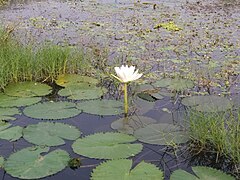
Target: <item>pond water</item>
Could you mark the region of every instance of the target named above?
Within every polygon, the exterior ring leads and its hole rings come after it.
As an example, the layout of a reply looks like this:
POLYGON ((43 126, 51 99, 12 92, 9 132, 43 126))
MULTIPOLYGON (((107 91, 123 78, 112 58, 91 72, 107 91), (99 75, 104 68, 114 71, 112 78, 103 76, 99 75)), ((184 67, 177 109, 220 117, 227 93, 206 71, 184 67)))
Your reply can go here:
MULTIPOLYGON (((107 64, 109 67, 126 63, 134 64, 145 73, 154 73, 158 76, 181 77, 193 79, 197 82, 194 89, 186 93, 194 92, 216 94, 230 94, 230 98, 239 100, 240 82, 239 74, 240 70, 240 28, 240 6, 238 2, 229 3, 229 1, 219 0, 212 1, 182 0, 175 1, 155 0, 148 0, 135 3, 128 0, 95 0, 89 1, 39 0, 11 0, 7 6, 0 8, 0 21, 2 25, 14 28, 16 37, 26 44, 32 43, 37 46, 46 41, 52 42, 59 45, 82 46, 96 49, 107 48, 108 52, 107 64), (206 80, 210 83, 205 84, 206 80)), ((144 147, 142 152, 133 157, 134 166, 143 160, 154 164, 164 171, 165 179, 169 179, 172 172, 179 168, 191 171, 191 166, 200 164, 209 165, 230 171, 224 161, 221 166, 211 161, 204 163, 198 157, 194 159, 184 146, 179 149, 178 154, 174 155, 174 150, 169 147, 166 154, 166 146, 145 144, 143 142, 144 147)), ((112 122, 118 119, 123 115, 111 116, 101 116, 83 113, 79 115, 65 120, 56 121, 73 125, 80 129, 84 136, 99 132, 115 131, 110 128, 112 122)), ((154 107, 145 112, 137 111, 136 114, 151 117, 161 123, 178 122, 182 122, 184 106, 166 95, 163 99, 156 101, 154 107), (169 114, 166 109, 173 111, 169 114)), ((89 179, 90 173, 102 160, 81 157, 82 166, 77 169, 66 168, 61 172, 43 179, 89 179)), ((0 141, 1 156, 7 157, 14 152, 31 145, 22 138, 16 142, 0 141)), ((23 114, 16 116, 17 120, 11 123, 24 127, 30 124, 34 124, 43 121, 29 118, 23 114)), ((79 156, 72 151, 72 140, 59 147, 65 150, 74 158, 79 156)), ((1 169, 0 174, 3 180, 15 179, 1 169)))

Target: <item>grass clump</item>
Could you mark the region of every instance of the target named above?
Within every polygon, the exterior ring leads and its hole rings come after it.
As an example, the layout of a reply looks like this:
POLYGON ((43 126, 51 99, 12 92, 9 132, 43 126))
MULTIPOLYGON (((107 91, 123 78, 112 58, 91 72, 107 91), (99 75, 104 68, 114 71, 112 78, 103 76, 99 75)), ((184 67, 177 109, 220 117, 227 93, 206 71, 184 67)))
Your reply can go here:
POLYGON ((83 50, 82 48, 65 46, 64 47, 51 44, 45 44, 39 47, 34 47, 31 45, 23 45, 16 41, 12 35, 12 30, 6 30, 0 29, 0 61, 1 65, 0 70, 0 88, 3 89, 7 84, 11 82, 28 81, 54 81, 58 75, 67 73, 88 74, 94 71, 91 60, 91 56, 88 55, 88 52, 83 50))
MULTIPOLYGON (((216 151, 213 153, 217 153, 217 157, 223 156, 231 159, 234 164, 240 164, 240 110, 230 110, 226 112, 207 113, 191 110, 190 109, 189 116, 189 132, 192 139, 200 148, 199 152, 202 150, 210 150, 210 148, 212 152, 212 146, 216 151)), ((216 158, 216 163, 218 160, 216 158)))

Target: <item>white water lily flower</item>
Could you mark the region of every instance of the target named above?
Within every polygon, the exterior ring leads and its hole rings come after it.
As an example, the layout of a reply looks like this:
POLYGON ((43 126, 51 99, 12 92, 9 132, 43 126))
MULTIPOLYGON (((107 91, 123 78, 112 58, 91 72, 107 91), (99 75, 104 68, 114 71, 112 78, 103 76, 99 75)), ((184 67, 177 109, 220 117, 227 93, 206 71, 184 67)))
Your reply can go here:
POLYGON ((135 71, 135 67, 133 66, 128 67, 128 65, 124 66, 123 64, 121 67, 115 67, 115 71, 117 75, 118 76, 112 75, 113 76, 121 82, 125 83, 139 79, 143 74, 139 73, 138 74, 138 70, 135 71))

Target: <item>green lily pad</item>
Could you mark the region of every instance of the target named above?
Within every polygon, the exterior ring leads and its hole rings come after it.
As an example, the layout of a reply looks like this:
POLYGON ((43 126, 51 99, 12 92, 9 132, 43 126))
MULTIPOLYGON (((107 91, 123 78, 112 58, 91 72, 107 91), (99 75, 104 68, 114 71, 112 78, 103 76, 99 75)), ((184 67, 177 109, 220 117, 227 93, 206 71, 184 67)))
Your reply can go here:
POLYGON ((82 112, 78 109, 77 109, 75 104, 70 102, 42 102, 44 103, 40 103, 30 106, 26 107, 23 111, 25 115, 32 118, 41 119, 57 120, 66 118, 70 118, 75 116, 81 113, 82 112))
POLYGON ((155 98, 150 94, 146 92, 140 92, 142 93, 138 93, 137 96, 142 99, 150 102, 154 102, 158 99, 155 98))
POLYGON ((15 97, 6 95, 2 93, 0 93, 0 107, 16 107, 27 106, 38 103, 40 100, 41 102, 41 97, 15 97))
POLYGON ((146 127, 138 129, 134 132, 134 136, 140 141, 145 143, 161 145, 170 145, 184 143, 188 141, 190 139, 189 138, 184 130, 183 132, 180 127, 175 125, 164 123, 160 123, 156 124, 151 124, 146 126, 146 127))
POLYGON ((151 96, 157 99, 158 100, 160 100, 164 98, 163 94, 157 93, 151 93, 151 96))
POLYGON ((27 126, 23 131, 23 138, 29 142, 38 145, 52 146, 56 146, 65 144, 65 143, 64 139, 70 140, 74 140, 80 137, 80 132, 76 127, 69 125, 61 123, 44 122, 40 122, 40 123, 27 126))
POLYGON ((149 91, 153 91, 157 89, 152 85, 150 84, 140 84, 139 86, 139 84, 134 88, 134 92, 140 92, 149 91))
POLYGON ((68 86, 65 88, 60 90, 58 93, 61 96, 69 96, 66 98, 70 99, 75 100, 84 100, 95 99, 99 98, 104 95, 103 94, 107 92, 107 89, 105 88, 97 87, 94 85, 93 85, 86 83, 77 84, 79 85, 74 85, 68 86))
POLYGON ((19 83, 14 83, 10 84, 6 87, 4 91, 5 93, 6 94, 10 96, 25 97, 43 96, 47 95, 52 92, 52 88, 49 86, 48 85, 36 82, 17 82, 19 83))
POLYGON ((195 96, 187 97, 182 99, 182 104, 186 106, 189 106, 197 110, 197 111, 206 112, 216 112, 225 111, 231 108, 232 107, 231 102, 231 101, 224 97, 217 96, 211 95, 207 96, 195 96))
POLYGON ((0 168, 3 168, 4 163, 4 159, 1 155, 0 157, 0 168))
POLYGON ((170 78, 164 78, 162 79, 155 81, 157 82, 152 83, 152 86, 156 88, 161 88, 168 87, 171 83, 172 79, 170 78))
POLYGON ((84 112, 91 114, 100 115, 115 115, 122 114, 123 112, 123 102, 115 100, 89 100, 91 101, 86 101, 77 103, 77 108, 83 111, 84 112))
POLYGON ((11 124, 5 121, 0 120, 0 131, 4 130, 11 126, 11 124))
POLYGON ((76 74, 65 74, 61 75, 57 78, 56 83, 57 84, 60 86, 66 87, 68 86, 75 85, 80 83, 80 84, 84 83, 93 84, 95 85, 99 83, 100 82, 96 79, 88 76, 83 76, 76 74))
POLYGON ((154 179, 159 180, 163 180, 163 172, 160 170, 154 165, 143 161, 139 163, 136 167, 132 168, 133 164, 132 165, 132 160, 124 159, 121 159, 117 160, 110 160, 102 163, 94 169, 92 173, 91 174, 91 180, 114 180, 112 179, 120 180, 124 179, 125 180, 141 180, 139 179, 146 180, 152 180, 154 179))
POLYGON ((143 116, 128 116, 130 117, 122 118, 121 118, 115 121, 111 124, 111 128, 119 131, 120 132, 126 133, 129 134, 133 134, 136 129, 142 128, 148 125, 148 124, 152 124, 157 122, 157 121, 151 118, 143 116))
POLYGON ((4 166, 5 171, 12 176, 15 177, 22 179, 34 179, 41 178, 52 175, 62 170, 68 165, 68 161, 70 160, 68 153, 65 151, 57 149, 47 154, 43 155, 40 154, 49 152, 50 147, 28 147, 10 155, 8 159, 5 161, 4 166))
POLYGON ((19 110, 16 108, 0 108, 0 120, 14 120, 17 118, 11 116, 17 115, 20 115, 21 114, 19 110))
POLYGON ((158 87, 162 88, 164 87, 169 89, 171 90, 182 91, 186 89, 188 89, 194 87, 194 83, 191 80, 178 78, 173 79, 169 78, 163 78, 165 79, 161 79, 152 84, 155 87, 160 88, 158 87))
POLYGON ((133 105, 134 108, 136 108, 136 112, 138 115, 142 115, 153 109, 155 105, 155 102, 152 102, 146 101, 138 97, 136 98, 134 98, 133 105))
POLYGON ((22 132, 23 128, 19 126, 16 126, 8 128, 8 127, 12 125, 8 123, 4 124, 2 121, 1 125, 0 130, 1 128, 0 133, 0 139, 4 139, 13 142, 11 141, 15 141, 21 138, 22 136, 22 132))
POLYGON ((135 141, 136 141, 135 137, 125 134, 108 132, 109 133, 98 133, 91 135, 78 139, 73 143, 72 147, 74 152, 81 155, 92 158, 101 159, 114 159, 127 158, 133 156, 137 154, 142 150, 143 146, 140 144, 128 144, 135 141))
POLYGON ((182 91, 186 89, 193 88, 194 86, 194 85, 193 81, 187 79, 183 79, 177 78, 176 79, 172 79, 171 83, 168 87, 169 89, 178 91, 182 91))
POLYGON ((193 172, 197 175, 196 176, 187 172, 183 170, 177 170, 173 172, 170 178, 170 180, 217 180, 234 180, 235 178, 221 171, 209 167, 199 166, 195 166, 197 167, 192 167, 193 172))

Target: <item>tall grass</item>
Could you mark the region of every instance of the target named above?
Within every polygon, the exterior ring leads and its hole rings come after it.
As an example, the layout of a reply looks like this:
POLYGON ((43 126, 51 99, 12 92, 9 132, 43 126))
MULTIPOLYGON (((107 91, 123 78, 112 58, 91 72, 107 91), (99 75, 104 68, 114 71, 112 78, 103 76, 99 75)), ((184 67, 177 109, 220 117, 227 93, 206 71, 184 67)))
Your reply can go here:
POLYGON ((89 73, 95 69, 92 67, 91 56, 88 55, 89 53, 81 48, 77 47, 68 47, 70 46, 63 47, 51 44, 45 44, 40 47, 34 48, 30 45, 26 45, 24 46, 16 41, 12 36, 11 32, 4 30, 0 30, 0 64, 1 62, 0 71, 0 88, 3 89, 7 84, 11 82, 26 81, 54 81, 59 74, 72 73, 85 74, 89 73))
POLYGON ((235 164, 240 164, 240 110, 230 110, 226 112, 206 113, 190 110, 189 115, 189 132, 192 139, 199 144, 202 149, 208 149, 208 146, 214 147, 214 148, 219 156, 223 155, 230 158, 235 164))

